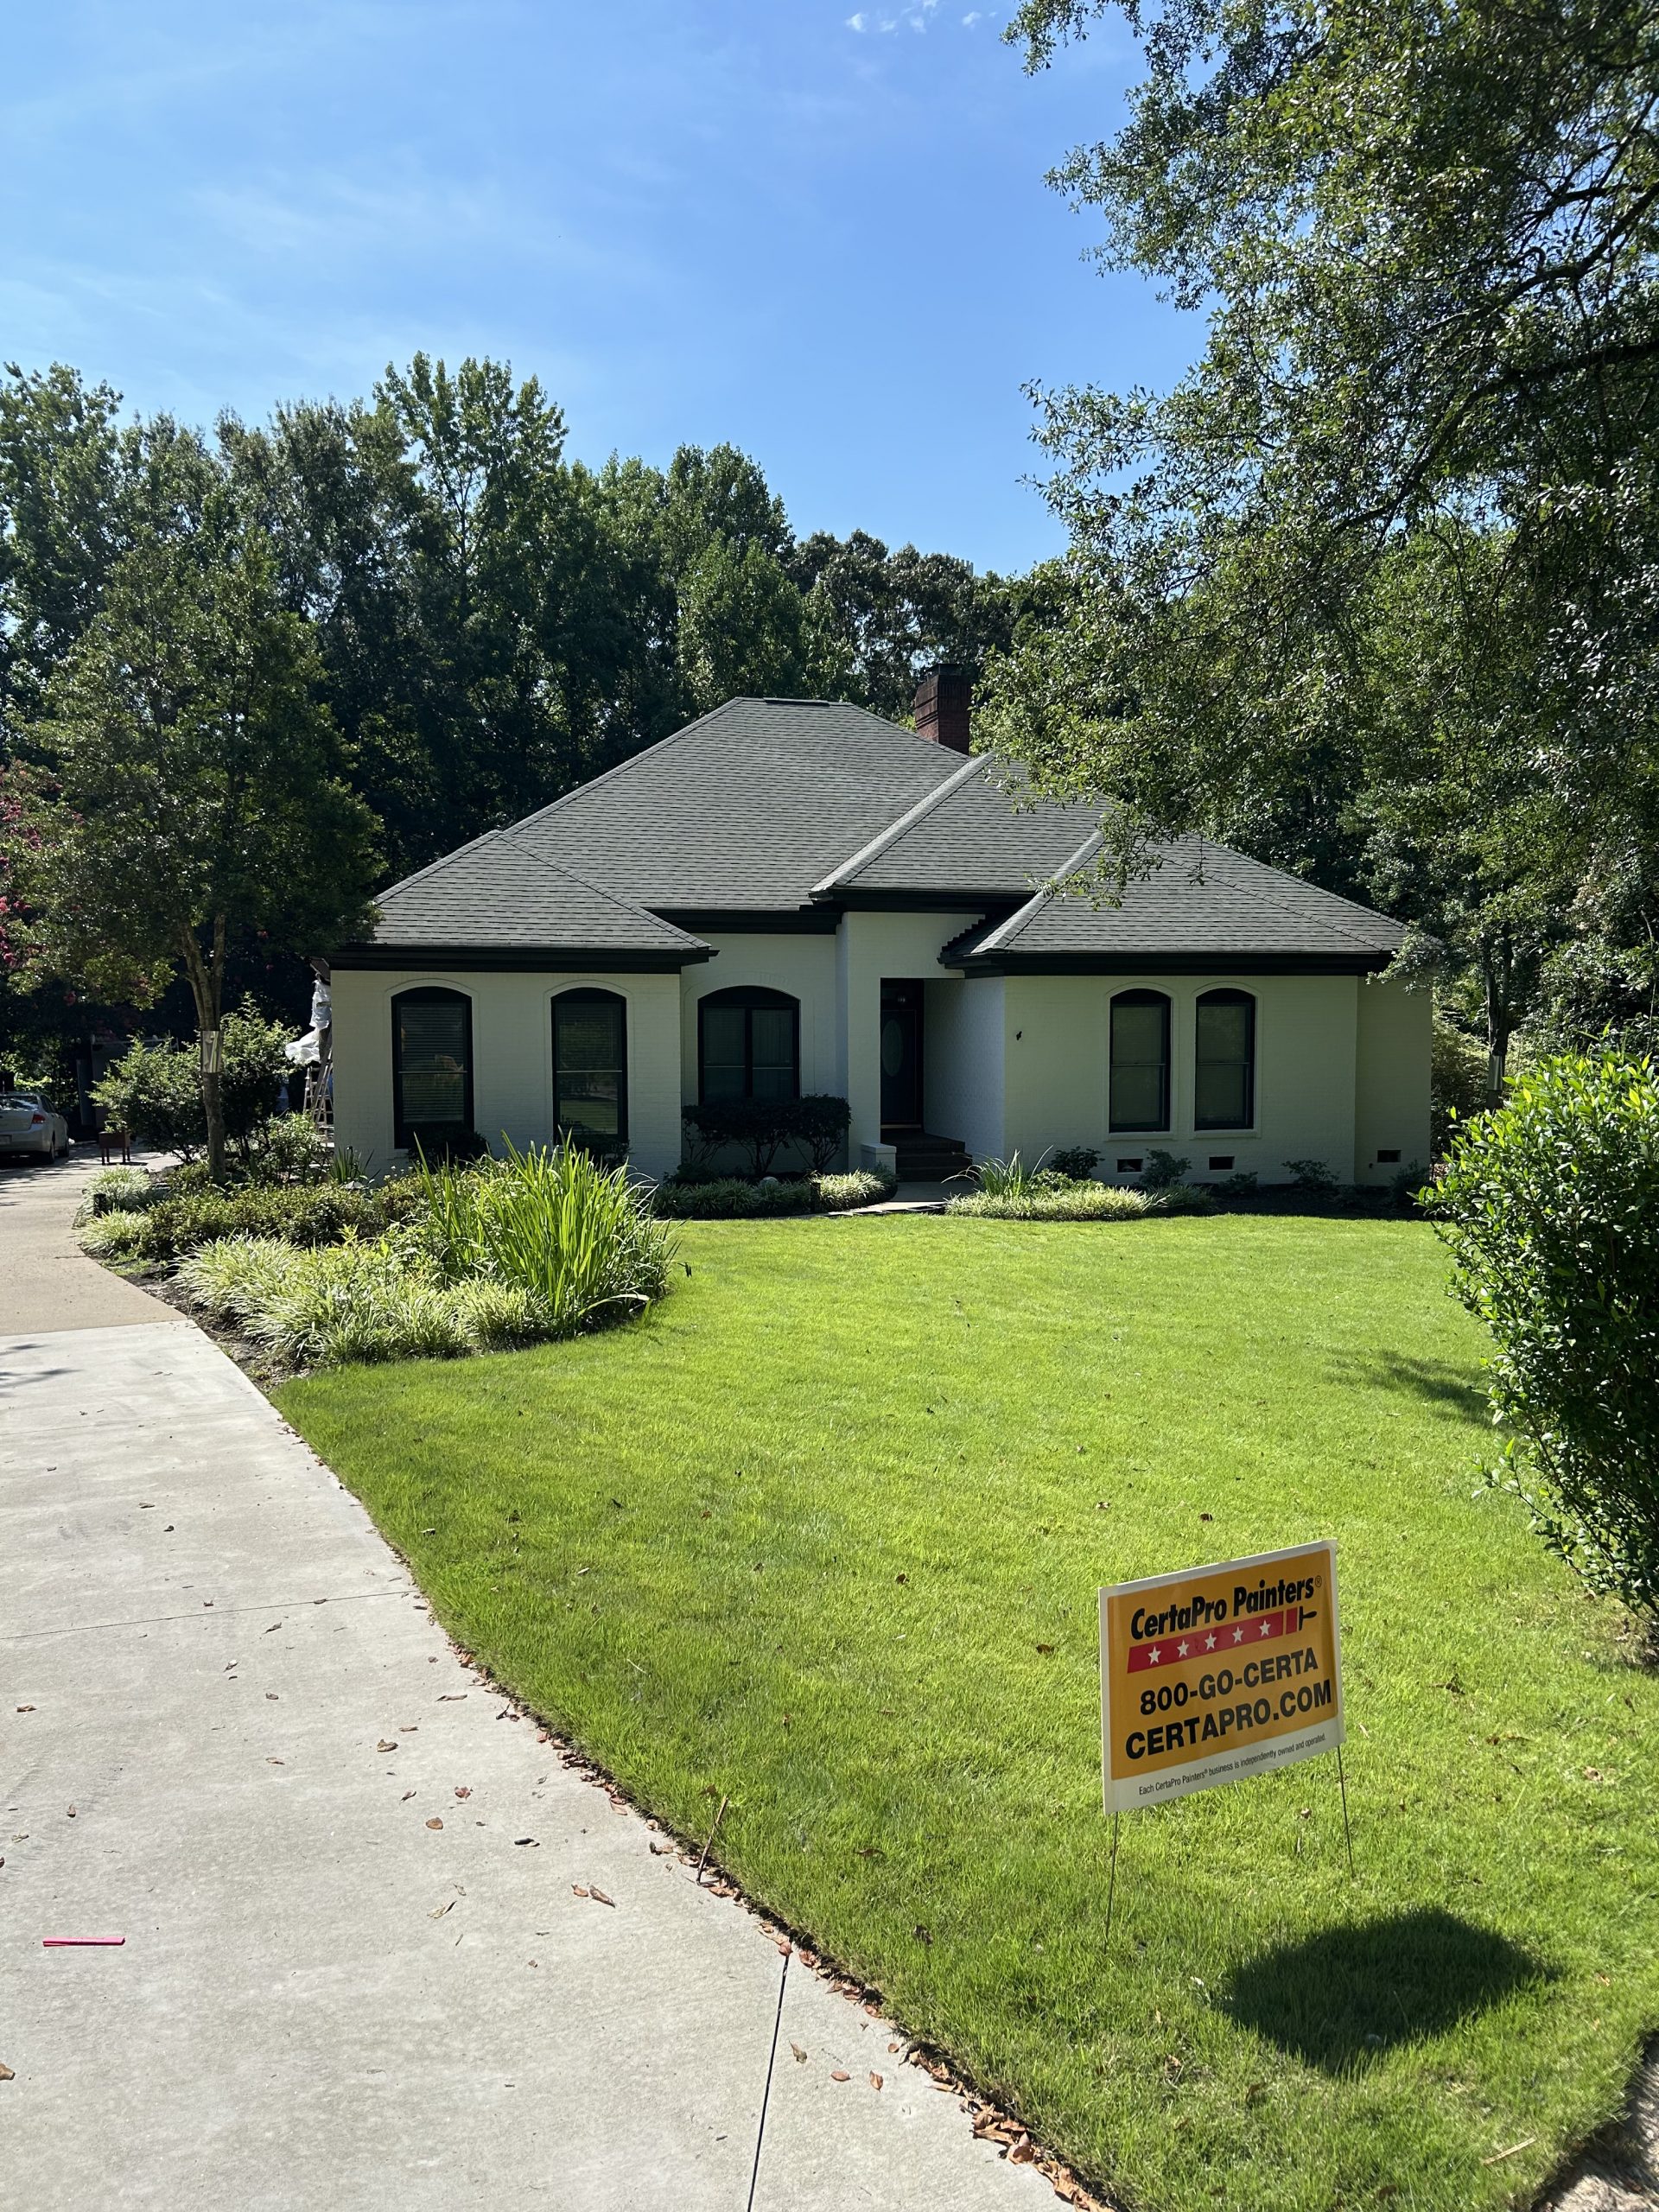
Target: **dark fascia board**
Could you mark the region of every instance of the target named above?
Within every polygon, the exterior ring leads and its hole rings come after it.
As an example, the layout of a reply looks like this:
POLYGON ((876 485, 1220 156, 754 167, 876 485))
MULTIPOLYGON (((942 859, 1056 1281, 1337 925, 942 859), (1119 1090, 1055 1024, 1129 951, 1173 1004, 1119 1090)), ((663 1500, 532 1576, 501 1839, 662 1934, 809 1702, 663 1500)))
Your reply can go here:
POLYGON ((331 965, 337 970, 391 970, 428 968, 480 972, 549 972, 672 973, 714 957, 711 947, 659 951, 577 948, 566 946, 535 947, 368 944, 347 946, 334 954, 331 965))
POLYGON ((660 906, 649 909, 659 918, 699 937, 713 934, 834 934, 839 919, 836 908, 821 906, 774 910, 746 908, 727 909, 660 906))
POLYGON ((1006 886, 988 890, 962 887, 932 890, 836 886, 832 891, 813 893, 814 902, 838 910, 970 912, 988 918, 994 913, 1003 920, 1034 897, 1034 889, 1010 892, 1006 886))
POLYGON ((1034 953, 999 952, 985 957, 971 955, 948 960, 942 953, 941 963, 970 975, 1027 974, 1049 976, 1182 975, 1302 976, 1376 973, 1389 967, 1394 956, 1388 952, 1320 955, 1252 952, 1243 948, 1226 948, 1206 953, 1152 954, 1034 953))

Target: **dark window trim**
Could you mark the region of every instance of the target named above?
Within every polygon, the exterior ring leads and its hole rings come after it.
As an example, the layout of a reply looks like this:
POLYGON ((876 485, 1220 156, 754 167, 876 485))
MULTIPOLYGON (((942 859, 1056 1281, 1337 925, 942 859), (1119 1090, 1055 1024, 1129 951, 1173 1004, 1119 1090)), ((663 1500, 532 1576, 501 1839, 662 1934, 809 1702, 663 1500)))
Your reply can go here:
POLYGON ((1217 987, 1199 994, 1195 1001, 1193 1046, 1194 1059, 1194 1131, 1249 1130, 1255 1126, 1256 1001, 1255 995, 1236 986, 1217 987), (1198 1115, 1198 1092, 1197 1076, 1201 1064, 1198 1047, 1201 1011, 1207 1003, 1244 1004, 1248 1014, 1245 1066, 1245 1116, 1242 1122, 1201 1120, 1198 1115))
POLYGON ((556 1133, 559 1133, 558 1113, 560 1084, 558 1054, 558 1009, 563 1004, 605 1002, 616 1005, 621 1008, 622 1022, 618 1102, 617 1145, 625 1149, 629 1142, 628 1058, 629 1046, 628 1003, 624 994, 596 987, 576 987, 554 993, 550 1002, 550 1047, 551 1054, 554 1092, 553 1100, 556 1133))
MULTIPOLYGON (((756 1008, 788 1008, 791 1014, 791 1038, 793 1096, 800 1096, 800 1001, 796 997, 769 987, 736 986, 701 995, 697 1002, 697 1103, 708 1103, 705 1084, 705 1007, 742 1007, 749 1014, 756 1008)), ((752 1020, 746 1019, 744 1028, 744 1098, 753 1097, 753 1045, 752 1020)))
POLYGON ((395 1148, 408 1149, 410 1141, 410 1126, 404 1116, 402 1063, 398 1031, 398 1008, 406 1002, 428 1003, 455 1001, 465 1008, 465 1046, 464 1111, 461 1126, 470 1135, 474 1128, 474 1076, 473 1002, 470 995, 448 986, 424 985, 412 987, 393 994, 390 1001, 395 1148))
POLYGON ((1108 1040, 1109 1130, 1109 1134, 1166 1134, 1172 1128, 1172 1085, 1171 1076, 1172 1005, 1168 994, 1147 989, 1130 989, 1113 994, 1109 1007, 1108 1040), (1114 1109, 1116 1058, 1115 1049, 1116 1014, 1119 1005, 1160 1007, 1162 1014, 1161 1096, 1162 1118, 1154 1122, 1121 1121, 1114 1109))

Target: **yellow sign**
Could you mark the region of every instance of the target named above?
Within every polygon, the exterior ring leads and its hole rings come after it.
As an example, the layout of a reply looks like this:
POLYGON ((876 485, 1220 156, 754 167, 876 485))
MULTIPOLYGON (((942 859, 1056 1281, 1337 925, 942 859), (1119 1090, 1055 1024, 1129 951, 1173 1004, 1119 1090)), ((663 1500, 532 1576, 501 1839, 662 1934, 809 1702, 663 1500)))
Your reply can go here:
POLYGON ((1099 1592, 1105 1807, 1109 1813, 1154 1804, 1335 1749, 1344 1740, 1334 1541, 1323 1542, 1115 1586, 1099 1592))

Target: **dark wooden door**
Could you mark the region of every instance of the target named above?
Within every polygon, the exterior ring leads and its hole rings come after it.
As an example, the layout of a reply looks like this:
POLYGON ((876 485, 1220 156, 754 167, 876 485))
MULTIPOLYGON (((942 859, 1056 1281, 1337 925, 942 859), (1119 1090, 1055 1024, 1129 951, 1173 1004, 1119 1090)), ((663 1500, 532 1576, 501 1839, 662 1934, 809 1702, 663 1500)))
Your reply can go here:
POLYGON ((919 1128, 922 1124, 922 1028, 923 988, 920 981, 884 981, 881 988, 880 1024, 881 1117, 884 1128, 919 1128))

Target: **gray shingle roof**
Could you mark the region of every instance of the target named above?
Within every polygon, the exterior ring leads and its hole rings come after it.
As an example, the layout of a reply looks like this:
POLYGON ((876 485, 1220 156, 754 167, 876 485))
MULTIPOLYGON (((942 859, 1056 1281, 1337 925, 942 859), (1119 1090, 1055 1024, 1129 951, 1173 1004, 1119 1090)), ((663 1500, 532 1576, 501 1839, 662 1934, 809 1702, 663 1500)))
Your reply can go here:
POLYGON ((1096 825, 1095 811, 1084 803, 1061 805, 1049 799, 1025 800, 1025 772, 984 755, 961 763, 946 781, 816 887, 820 899, 839 892, 982 893, 1001 896, 1025 894, 1064 868, 1096 825))
POLYGON ((1249 957, 1381 965, 1404 934, 1387 918, 1202 838, 1185 838, 1159 849, 1153 874, 1129 884, 1119 908, 1054 889, 1052 880, 1086 866, 1100 845, 1090 808, 1042 800, 1020 809, 1021 772, 982 756, 967 760, 859 709, 836 702, 738 698, 520 823, 481 838, 384 893, 373 943, 381 957, 400 947, 493 950, 504 958, 546 950, 587 951, 662 966, 708 957, 708 947, 664 914, 802 912, 812 902, 986 902, 993 914, 946 950, 947 963, 1037 965, 1180 957, 1237 963, 1249 957))
MULTIPOLYGON (((1120 906, 1096 906, 1084 893, 1046 886, 1007 918, 965 934, 947 949, 952 963, 1011 959, 1022 964, 1046 958, 1211 957, 1234 965, 1255 954, 1271 958, 1323 957, 1378 962, 1394 954, 1404 937, 1400 924, 1202 837, 1188 836, 1156 847, 1151 873, 1126 885, 1120 906)), ((1093 838, 1071 862, 1071 870, 1085 869, 1100 848, 1093 838)))
POLYGON ((517 836, 531 849, 638 904, 675 910, 799 908, 819 880, 961 766, 958 756, 855 707, 836 702, 738 698, 517 825, 517 836))
POLYGON ((515 830, 494 832, 435 863, 381 895, 374 941, 378 946, 480 947, 696 955, 707 949, 687 932, 541 857, 525 846, 515 830))

